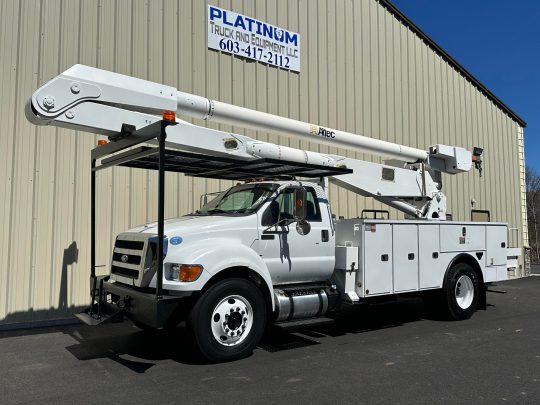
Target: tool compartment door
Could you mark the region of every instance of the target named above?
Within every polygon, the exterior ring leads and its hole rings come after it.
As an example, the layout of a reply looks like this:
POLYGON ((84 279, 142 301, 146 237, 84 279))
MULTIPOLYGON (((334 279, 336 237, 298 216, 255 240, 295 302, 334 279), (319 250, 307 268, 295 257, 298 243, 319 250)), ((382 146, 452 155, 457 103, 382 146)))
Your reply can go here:
POLYGON ((507 246, 507 227, 504 225, 486 225, 486 230, 487 266, 499 266, 507 264, 507 255, 508 251, 507 246))
POLYGON ((415 224, 394 224, 392 233, 393 249, 393 265, 394 287, 394 292, 401 292, 418 290, 418 226, 415 224))
POLYGON ((392 224, 370 223, 364 223, 363 246, 363 279, 362 292, 364 297, 388 293, 392 293, 392 264, 393 260, 392 253, 392 224))
POLYGON ((477 224, 463 223, 459 224, 449 223, 441 223, 439 228, 440 230, 440 251, 442 252, 481 251, 486 249, 485 245, 486 239, 486 226, 481 224, 477 224))
POLYGON ((439 247, 439 224, 427 224, 425 225, 419 225, 419 245, 420 249, 419 254, 419 289, 441 287, 443 280, 447 264, 440 254, 439 247))

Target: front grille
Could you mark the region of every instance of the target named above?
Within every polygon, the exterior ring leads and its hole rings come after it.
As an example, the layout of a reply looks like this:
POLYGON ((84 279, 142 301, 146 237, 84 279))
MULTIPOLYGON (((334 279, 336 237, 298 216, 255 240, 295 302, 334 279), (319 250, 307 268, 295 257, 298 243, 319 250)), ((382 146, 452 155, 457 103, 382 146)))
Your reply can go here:
POLYGON ((126 277, 133 279, 137 279, 139 275, 139 271, 131 269, 119 267, 112 264, 111 269, 111 273, 126 277))
MULTIPOLYGON (((111 264, 111 279, 115 281, 138 287, 147 287, 157 271, 157 237, 155 234, 126 232, 117 236, 113 250, 111 264)), ((166 254, 168 241, 166 237, 164 239, 164 257, 166 254)))
POLYGON ((113 253, 113 261, 119 261, 123 263, 139 265, 141 262, 141 255, 131 254, 115 253, 117 252, 113 253))
POLYGON ((146 287, 149 283, 155 272, 156 236, 151 234, 139 233, 131 233, 127 232, 117 236, 113 250, 111 266, 111 278, 116 281, 140 287, 146 287))
POLYGON ((115 244, 115 248, 129 249, 134 250, 143 250, 144 248, 144 241, 128 240, 118 239, 117 237, 115 244))

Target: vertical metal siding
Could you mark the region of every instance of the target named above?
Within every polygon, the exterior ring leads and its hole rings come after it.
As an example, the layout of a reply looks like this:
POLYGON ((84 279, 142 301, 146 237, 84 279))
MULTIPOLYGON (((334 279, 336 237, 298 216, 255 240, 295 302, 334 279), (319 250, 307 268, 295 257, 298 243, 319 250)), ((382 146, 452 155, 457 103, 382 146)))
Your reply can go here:
MULTIPOLYGON (((481 180, 476 172, 444 178, 449 208, 455 219, 469 220, 472 198, 479 209, 490 209, 494 220, 508 221, 510 226, 520 228, 519 242, 522 246, 526 237, 523 168, 523 131, 516 123, 375 0, 258 1, 234 0, 209 2, 301 33, 301 74, 297 74, 206 49, 206 2, 191 0, 106 0, 22 0, 0 2, 0 119, 2 123, 0 139, 0 207, 0 324, 61 318, 88 302, 89 230, 89 153, 98 138, 89 134, 54 128, 31 126, 24 117, 23 103, 38 86, 77 62, 175 86, 180 89, 232 103, 421 148, 437 142, 485 148, 485 175, 481 180)), ((115 235, 131 226, 156 219, 156 175, 141 171, 116 168, 98 173, 98 264, 107 265, 115 235)), ((166 203, 167 217, 184 214, 198 208, 200 194, 225 189, 231 182, 215 180, 199 180, 171 173, 166 180, 170 190, 166 203)), ((236 132, 292 146, 380 161, 376 156, 225 125, 211 124, 213 128, 236 132)), ((336 215, 356 217, 362 208, 384 208, 381 204, 331 186, 329 192, 336 215)))

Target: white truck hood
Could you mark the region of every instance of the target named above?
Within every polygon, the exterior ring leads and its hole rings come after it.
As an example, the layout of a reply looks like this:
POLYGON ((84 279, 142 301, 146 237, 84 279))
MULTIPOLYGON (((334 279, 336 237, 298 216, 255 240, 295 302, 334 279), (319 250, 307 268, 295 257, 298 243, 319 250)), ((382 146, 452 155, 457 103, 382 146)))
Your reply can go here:
MULTIPOLYGON (((182 241, 187 242, 203 239, 211 239, 223 237, 241 239, 241 243, 250 246, 258 237, 257 214, 242 216, 213 215, 209 216, 185 216, 178 218, 168 219, 164 221, 164 232, 166 237, 170 240, 174 237, 180 237, 182 241)), ((129 232, 148 233, 157 234, 157 222, 153 222, 130 229, 129 232)))

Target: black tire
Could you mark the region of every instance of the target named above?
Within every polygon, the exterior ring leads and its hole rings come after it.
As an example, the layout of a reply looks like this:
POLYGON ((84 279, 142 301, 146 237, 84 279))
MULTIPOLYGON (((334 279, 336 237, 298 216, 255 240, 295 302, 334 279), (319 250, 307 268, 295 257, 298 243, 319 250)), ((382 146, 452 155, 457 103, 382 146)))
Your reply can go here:
POLYGON ((221 362, 233 360, 249 356, 259 342, 265 330, 267 316, 265 300, 259 288, 246 279, 235 278, 222 281, 208 289, 195 304, 188 317, 187 326, 201 354, 208 360, 212 362, 221 362), (241 311, 234 310, 234 320, 232 314, 223 317, 215 315, 223 313, 217 309, 222 308, 231 303, 242 310, 249 312, 247 304, 251 307, 251 319, 246 315, 240 315, 241 311), (215 328, 221 328, 221 324, 225 328, 230 328, 228 333, 224 331, 220 335, 221 343, 215 336, 215 328), (245 323, 248 318, 248 329, 242 329, 245 323), (238 315, 244 324, 238 325, 238 315), (235 337, 235 333, 242 333, 235 337), (232 333, 232 337, 227 334, 232 333))
POLYGON ((466 263, 457 263, 450 268, 443 283, 442 300, 443 306, 447 316, 451 319, 456 320, 462 320, 469 319, 477 309, 480 296, 480 283, 476 274, 472 267, 466 263), (469 295, 468 292, 472 294, 472 299, 469 295))

